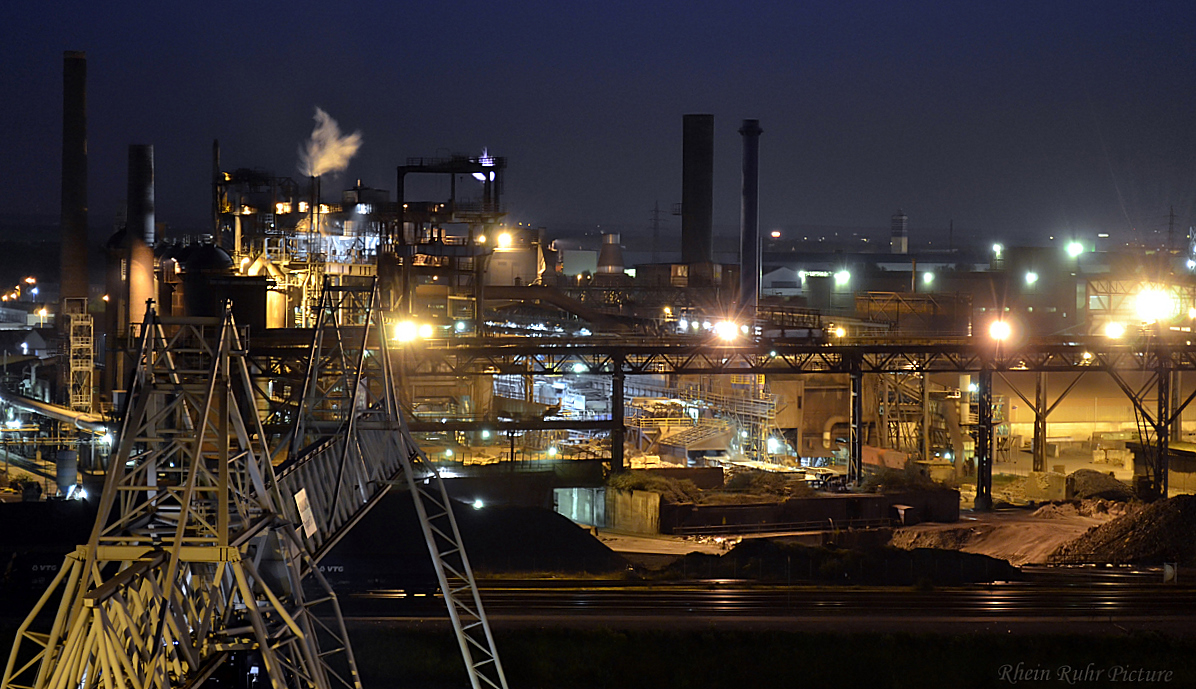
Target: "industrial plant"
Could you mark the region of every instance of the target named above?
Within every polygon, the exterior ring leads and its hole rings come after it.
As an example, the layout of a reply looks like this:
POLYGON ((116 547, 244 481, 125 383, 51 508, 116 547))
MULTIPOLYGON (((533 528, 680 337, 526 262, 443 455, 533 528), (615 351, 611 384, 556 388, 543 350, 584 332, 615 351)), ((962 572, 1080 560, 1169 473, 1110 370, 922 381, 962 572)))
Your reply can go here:
MULTIPOLYGON (((30 501, 95 495, 108 479, 97 529, 51 586, 68 586, 62 618, 89 630, 79 616, 123 594, 126 613, 165 600, 187 624, 206 624, 251 598, 260 604, 236 634, 287 641, 252 647, 265 666, 328 676, 321 649, 342 649, 351 687, 357 674, 338 608, 324 615, 341 623, 321 632, 303 597, 305 584, 332 591, 317 565, 392 484, 411 490, 465 656, 484 686, 506 686, 451 508, 451 500, 551 508, 580 524, 642 533, 707 534, 870 527, 959 518, 961 495, 880 497, 864 491, 869 477, 902 471, 964 491, 963 508, 992 509, 994 475, 1026 458, 1024 473, 1040 478, 1041 500, 1069 496, 1059 454, 1081 452, 1147 500, 1196 491, 1196 420, 1185 421, 1196 387, 1192 325, 1196 324, 1196 247, 1191 232, 1174 226, 1161 246, 1108 246, 1104 234, 1053 239, 1049 246, 924 246, 904 211, 894 208, 888 238, 792 236, 759 228, 759 157, 769 142, 761 122, 716 123, 713 114, 684 114, 680 125, 680 246, 633 252, 620 234, 606 233, 589 244, 509 220, 504 191, 509 159, 489 150, 396 160, 394 180, 335 180, 361 142, 319 109, 301 177, 224 164, 238 153, 211 146, 211 231, 192 237, 163 237, 155 220, 154 145, 128 145, 126 213, 99 256, 87 251, 86 56, 65 54, 60 280, 32 276, 4 298, 4 476, 30 501), (723 478, 747 472, 778 474, 837 500, 818 507, 772 506, 751 512, 692 505, 672 509, 607 483, 629 469, 723 486, 723 478), (742 147, 741 228, 737 246, 717 246, 712 217, 716 139, 737 133, 742 147), (160 591, 130 582, 161 570, 160 591), (87 284, 93 261, 103 261, 104 284, 87 284)), ((194 680, 251 644, 191 648, 186 626, 164 613, 159 621, 120 620, 116 631, 154 628, 179 648, 163 650, 162 667, 194 680)), ((64 628, 55 632, 68 650, 85 643, 64 628)), ((22 686, 10 668, 5 687, 22 686)))

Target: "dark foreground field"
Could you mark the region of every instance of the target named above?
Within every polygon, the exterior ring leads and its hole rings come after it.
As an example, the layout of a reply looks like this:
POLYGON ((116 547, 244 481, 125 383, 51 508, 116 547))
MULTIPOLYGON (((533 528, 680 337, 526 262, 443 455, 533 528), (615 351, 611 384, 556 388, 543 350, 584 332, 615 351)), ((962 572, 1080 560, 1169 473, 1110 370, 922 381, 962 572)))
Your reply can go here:
MULTIPOLYGON (((568 687, 736 688, 743 687, 899 687, 1109 686, 1142 685, 1183 687, 1196 685, 1196 642, 1145 634, 1102 637, 903 634, 850 634, 789 632, 517 629, 496 631, 496 641, 511 688, 568 687)), ((374 627, 353 637, 366 688, 468 686, 456 642, 450 634, 374 627)))

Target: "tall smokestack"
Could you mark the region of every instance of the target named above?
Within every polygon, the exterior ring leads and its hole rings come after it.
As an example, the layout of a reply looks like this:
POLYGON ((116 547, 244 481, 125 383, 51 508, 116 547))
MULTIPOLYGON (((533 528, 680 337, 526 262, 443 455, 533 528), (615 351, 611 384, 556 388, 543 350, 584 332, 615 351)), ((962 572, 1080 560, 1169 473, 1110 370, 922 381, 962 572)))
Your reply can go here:
POLYGON ((154 180, 153 145, 130 145, 128 149, 128 186, 126 231, 128 251, 127 260, 127 286, 129 291, 128 318, 130 323, 140 322, 146 311, 147 301, 156 297, 154 286, 153 251, 155 235, 154 180))
POLYGON ((622 274, 624 270, 624 263, 620 243, 620 233, 603 234, 603 241, 597 263, 597 273, 602 274, 622 274))
POLYGON ((146 245, 153 247, 155 243, 154 161, 153 145, 129 145, 128 153, 127 227, 130 234, 142 239, 146 245))
POLYGON ((682 205, 682 262, 688 264, 713 262, 712 202, 713 192, 714 144, 714 116, 709 114, 691 114, 683 116, 683 174, 682 205))
POLYGON ((908 216, 899 208, 897 213, 892 216, 891 223, 891 253, 896 254, 906 254, 908 250, 908 216))
POLYGON ((87 188, 88 184, 87 151, 86 54, 80 51, 65 51, 63 75, 63 121, 61 187, 61 263, 60 298, 86 298, 88 294, 88 269, 87 188))
POLYGON ((759 137, 762 132, 757 119, 745 119, 739 131, 742 137, 743 148, 741 226, 741 268, 739 305, 741 314, 748 318, 754 318, 758 301, 761 266, 761 244, 759 234, 758 209, 758 181, 759 137))

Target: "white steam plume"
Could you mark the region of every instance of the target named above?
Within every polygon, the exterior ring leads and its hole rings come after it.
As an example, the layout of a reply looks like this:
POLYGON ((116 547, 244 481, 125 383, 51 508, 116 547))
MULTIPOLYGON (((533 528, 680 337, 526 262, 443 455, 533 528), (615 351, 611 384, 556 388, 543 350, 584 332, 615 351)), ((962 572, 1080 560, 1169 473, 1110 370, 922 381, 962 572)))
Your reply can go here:
POLYGON ((344 170, 363 142, 361 132, 357 131, 350 135, 342 136, 337 122, 318 106, 315 111, 314 119, 316 123, 310 139, 299 150, 300 161, 299 170, 306 176, 314 177, 330 172, 338 172, 344 170))

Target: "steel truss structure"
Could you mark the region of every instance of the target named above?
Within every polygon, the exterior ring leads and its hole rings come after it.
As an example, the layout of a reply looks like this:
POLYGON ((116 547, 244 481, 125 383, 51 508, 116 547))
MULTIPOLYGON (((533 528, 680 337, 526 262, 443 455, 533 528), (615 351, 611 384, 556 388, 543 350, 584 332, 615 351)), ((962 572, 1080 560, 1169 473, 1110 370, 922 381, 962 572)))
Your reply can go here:
MULTIPOLYGON (((1013 372, 1100 372, 1108 374, 1134 403, 1150 453, 1147 470, 1151 489, 1160 495, 1166 492, 1168 430, 1196 395, 1173 401, 1168 380, 1174 372, 1196 370, 1196 352, 1187 333, 1161 333, 1129 341, 1090 337, 1009 344, 977 339, 891 341, 828 345, 805 342, 763 341, 731 345, 674 338, 635 341, 592 338, 562 342, 495 342, 456 344, 451 341, 430 342, 404 351, 404 376, 457 376, 506 374, 559 375, 580 372, 612 375, 612 401, 619 400, 625 376, 646 374, 709 375, 754 373, 847 374, 851 379, 852 403, 849 478, 859 478, 861 470, 862 375, 960 373, 977 374, 979 407, 977 433, 978 504, 989 504, 993 455, 992 375, 1013 372), (1123 373, 1130 371, 1154 372, 1155 381, 1140 389, 1129 385, 1123 373), (1146 401, 1155 389, 1159 408, 1152 410, 1146 401)), ((612 414, 612 469, 623 466, 617 438, 623 429, 618 414, 612 414)))
POLYGON ((295 413, 293 429, 276 444, 261 422, 259 411, 269 408, 253 385, 245 343, 228 312, 222 319, 164 319, 150 313, 142 327, 141 350, 91 540, 68 557, 66 564, 20 628, 4 672, 2 689, 161 689, 197 686, 229 672, 261 673, 274 689, 362 688, 336 597, 317 568, 318 561, 397 480, 411 490, 473 687, 507 687, 444 485, 412 439, 397 408, 385 333, 373 282, 355 287, 324 287, 306 378, 299 383, 302 414, 295 413), (54 617, 48 631, 36 630, 44 615, 54 617))
POLYGON ((74 551, 20 629, 2 679, 5 689, 85 689, 194 687, 218 673, 261 666, 272 687, 361 687, 335 598, 311 563, 290 522, 280 517, 282 500, 257 418, 243 346, 231 317, 168 322, 151 314, 142 329, 138 364, 90 542, 74 551), (56 613, 49 633, 31 629, 43 611, 56 613), (308 571, 322 595, 306 599, 301 572, 308 571))

